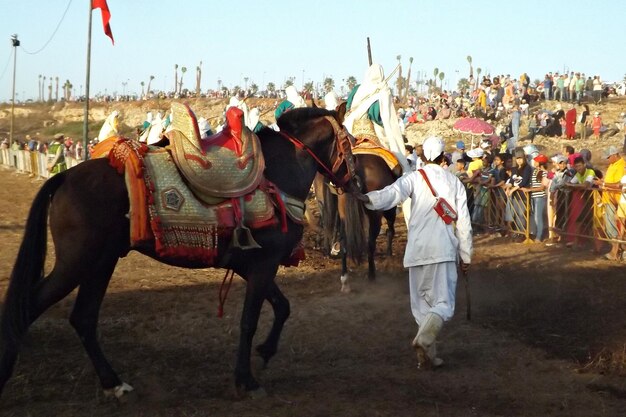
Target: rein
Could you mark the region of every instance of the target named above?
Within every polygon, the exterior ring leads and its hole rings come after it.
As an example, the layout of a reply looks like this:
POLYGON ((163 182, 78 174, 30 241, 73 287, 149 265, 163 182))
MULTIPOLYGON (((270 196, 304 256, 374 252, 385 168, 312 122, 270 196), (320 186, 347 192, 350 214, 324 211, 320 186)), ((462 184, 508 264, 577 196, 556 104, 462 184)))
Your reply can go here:
POLYGON ((326 173, 330 180, 340 188, 345 188, 347 184, 355 175, 355 171, 354 162, 351 157, 351 142, 347 133, 344 127, 340 127, 337 121, 333 118, 329 116, 325 116, 333 128, 336 140, 337 158, 331 170, 316 154, 311 148, 298 139, 289 134, 282 131, 278 131, 279 134, 291 142, 299 149, 306 151, 322 168, 326 173), (339 167, 345 161, 347 168, 347 173, 342 179, 338 178, 335 174, 339 167))

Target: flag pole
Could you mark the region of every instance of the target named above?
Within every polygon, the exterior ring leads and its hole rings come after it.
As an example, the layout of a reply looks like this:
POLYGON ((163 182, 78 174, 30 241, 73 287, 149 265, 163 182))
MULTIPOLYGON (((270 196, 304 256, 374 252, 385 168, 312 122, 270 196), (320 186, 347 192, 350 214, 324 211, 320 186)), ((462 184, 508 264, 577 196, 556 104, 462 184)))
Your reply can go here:
POLYGON ((86 70, 85 93, 84 115, 83 126, 83 160, 87 159, 89 154, 88 149, 88 141, 89 131, 88 125, 89 107, 90 91, 89 93, 90 79, 90 64, 91 46, 92 10, 92 0, 88 0, 89 5, 88 34, 87 53, 86 70))

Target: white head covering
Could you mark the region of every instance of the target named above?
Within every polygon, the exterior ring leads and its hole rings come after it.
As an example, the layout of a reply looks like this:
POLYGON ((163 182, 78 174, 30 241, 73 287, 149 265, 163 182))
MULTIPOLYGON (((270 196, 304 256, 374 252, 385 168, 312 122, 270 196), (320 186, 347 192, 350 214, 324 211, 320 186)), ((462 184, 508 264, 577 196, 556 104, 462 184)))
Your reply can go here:
POLYGON ((244 115, 244 124, 249 127, 250 122, 249 119, 249 113, 247 105, 245 101, 244 100, 240 100, 236 97, 234 96, 230 98, 229 103, 226 107, 226 111, 227 110, 231 107, 237 107, 243 111, 244 115))
POLYGON ((254 129, 259 121, 260 117, 260 112, 259 108, 255 107, 255 108, 251 109, 249 113, 249 125, 246 126, 251 130, 255 130, 254 129))
POLYGON ((286 99, 291 102, 294 106, 295 108, 306 107, 306 103, 305 103, 303 98, 299 95, 295 86, 291 85, 285 89, 286 97, 286 99))
POLYGON ((435 136, 430 136, 424 140, 423 145, 423 154, 425 158, 429 161, 433 161, 442 154, 445 148, 445 144, 443 140, 439 137, 435 136))
POLYGON ((339 103, 339 99, 337 95, 334 90, 327 93, 324 98, 325 105, 325 109, 335 111, 339 103))
POLYGON ((119 112, 115 109, 107 118, 103 124, 100 130, 98 137, 98 141, 100 142, 111 137, 118 136, 118 120, 119 112))
POLYGON ((198 124, 198 128, 200 133, 201 139, 205 139, 208 138, 211 127, 207 119, 203 117, 200 117, 197 122, 198 124))
POLYGON ((149 145, 159 142, 161 139, 161 134, 163 131, 163 121, 161 118, 161 113, 157 113, 157 117, 152 120, 150 129, 147 137, 146 142, 149 145))
POLYGON ((230 107, 238 107, 240 103, 240 100, 236 97, 234 96, 230 98, 229 103, 226 108, 227 111, 230 107))
POLYGON ((400 126, 398 122, 398 118, 393 105, 393 99, 389 88, 384 77, 383 67, 378 64, 373 64, 367 69, 363 82, 357 90, 353 98, 350 111, 346 116, 344 121, 344 125, 351 134, 353 126, 355 120, 366 116, 368 109, 375 101, 379 101, 380 113, 384 128, 380 129, 378 125, 374 124, 377 135, 383 144, 396 156, 403 168, 403 172, 410 172, 410 168, 404 156, 404 143, 400 126))
POLYGON ((467 152, 467 156, 468 156, 472 158, 482 158, 484 154, 484 153, 483 149, 479 148, 475 148, 467 152))

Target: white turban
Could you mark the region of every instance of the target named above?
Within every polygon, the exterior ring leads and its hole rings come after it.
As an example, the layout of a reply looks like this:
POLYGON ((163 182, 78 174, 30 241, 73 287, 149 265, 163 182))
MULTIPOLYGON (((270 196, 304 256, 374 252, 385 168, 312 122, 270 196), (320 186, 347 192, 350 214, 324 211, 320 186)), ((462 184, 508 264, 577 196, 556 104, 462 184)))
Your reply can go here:
POLYGON ((428 161, 433 161, 442 154, 445 148, 445 144, 443 140, 439 137, 434 136, 430 136, 424 140, 423 145, 423 154, 428 161))
POLYGON ((338 106, 339 99, 335 91, 330 91, 324 96, 325 108, 328 110, 335 110, 338 106))

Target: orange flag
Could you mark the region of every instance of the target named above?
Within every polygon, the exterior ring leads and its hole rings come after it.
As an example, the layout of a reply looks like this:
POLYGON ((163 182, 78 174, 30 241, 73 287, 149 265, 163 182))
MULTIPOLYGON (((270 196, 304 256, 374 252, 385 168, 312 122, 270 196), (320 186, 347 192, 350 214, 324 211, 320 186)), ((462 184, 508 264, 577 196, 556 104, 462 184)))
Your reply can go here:
POLYGON ((101 10, 103 26, 105 34, 110 38, 114 45, 114 40, 109 22, 111 16, 106 0, 92 0, 92 9, 100 8, 101 10))

